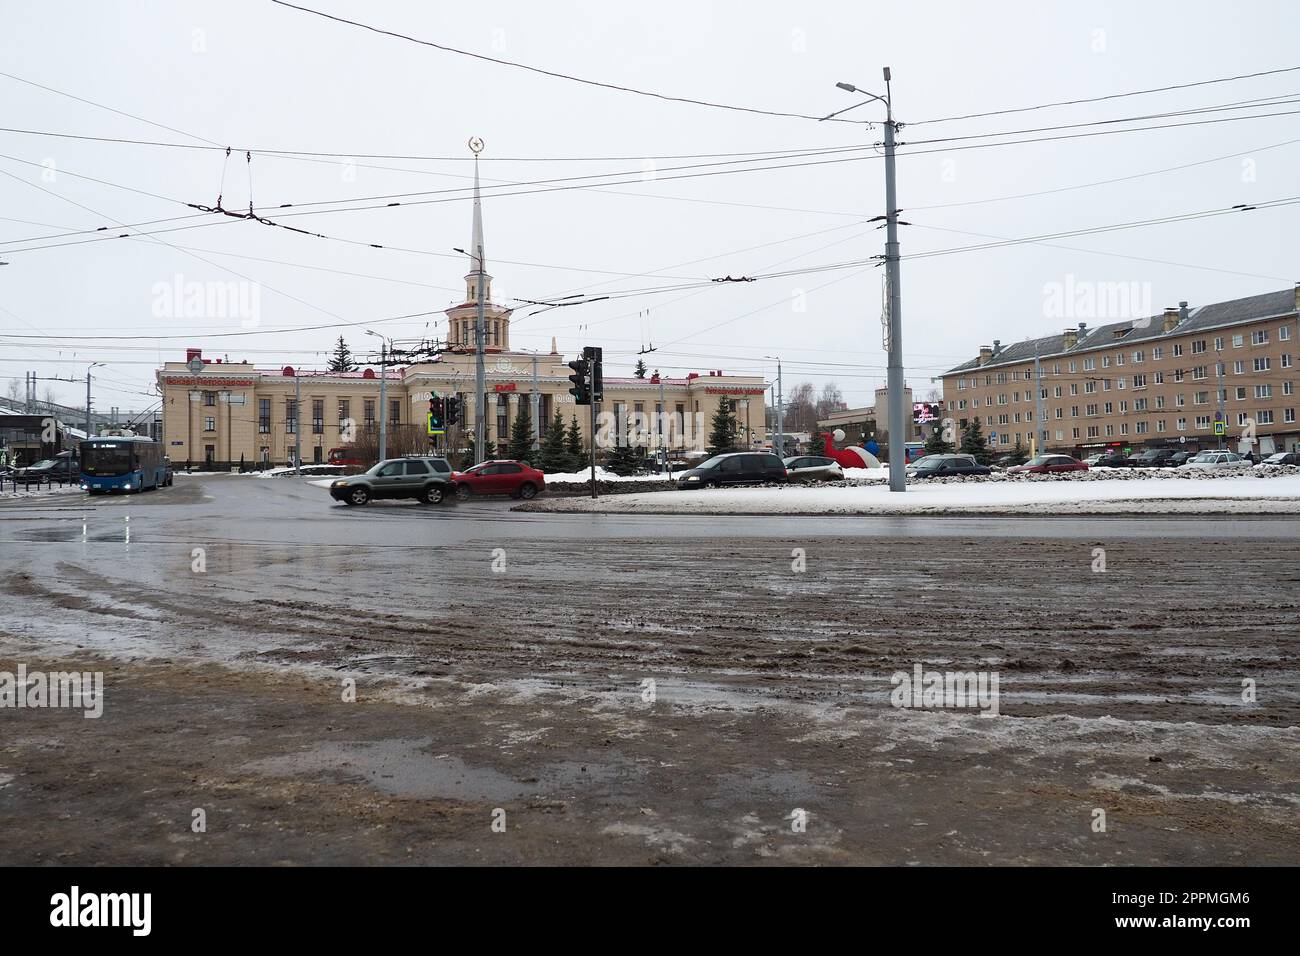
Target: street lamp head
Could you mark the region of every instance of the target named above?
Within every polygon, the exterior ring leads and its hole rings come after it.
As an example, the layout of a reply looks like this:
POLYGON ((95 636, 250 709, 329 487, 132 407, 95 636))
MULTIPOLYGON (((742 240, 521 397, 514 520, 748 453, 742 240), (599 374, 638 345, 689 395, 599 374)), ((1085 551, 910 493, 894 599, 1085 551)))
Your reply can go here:
POLYGON ((853 84, 842 82, 837 82, 836 87, 851 93, 857 92, 857 88, 853 84))
POLYGON ((883 77, 886 83, 891 82, 891 72, 890 67, 887 66, 883 68, 883 77))

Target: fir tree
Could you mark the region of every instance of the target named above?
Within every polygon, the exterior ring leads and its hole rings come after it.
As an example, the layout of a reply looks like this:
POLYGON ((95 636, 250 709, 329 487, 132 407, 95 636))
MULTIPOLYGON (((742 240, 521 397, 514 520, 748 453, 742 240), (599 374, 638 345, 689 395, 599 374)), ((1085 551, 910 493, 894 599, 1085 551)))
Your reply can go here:
POLYGON ((513 422, 507 448, 507 455, 509 459, 531 463, 533 456, 532 443, 533 439, 531 417, 527 402, 520 401, 518 412, 513 422))
POLYGON ((735 450, 737 438, 737 421, 730 401, 725 395, 719 397, 718 407, 714 414, 711 423, 708 452, 712 455, 728 452, 735 450))
POLYGON ((624 476, 634 474, 638 469, 640 465, 639 459, 632 448, 625 444, 621 444, 613 452, 606 461, 605 466, 610 471, 617 475, 624 476))
POLYGON ((954 449, 952 443, 944 440, 943 433, 943 426, 935 427, 930 437, 926 440, 924 449, 925 455, 953 453, 954 449))
POLYGON ((1018 437, 1011 453, 1012 458, 1010 464, 1015 465, 1020 465, 1025 463, 1028 459, 1028 454, 1027 450, 1018 437))
POLYGON ((328 363, 327 369, 331 372, 347 372, 354 371, 357 367, 343 336, 340 334, 333 353, 328 363))
POLYGON ((567 471, 569 465, 568 456, 565 446, 565 427, 560 412, 557 410, 553 419, 547 428, 542 438, 538 462, 534 464, 544 472, 551 473, 567 471))
POLYGON ((645 379, 647 372, 647 367, 642 359, 638 359, 634 372, 635 377, 639 379, 645 379))
POLYGON ((568 470, 575 472, 580 471, 589 464, 587 456, 585 452, 583 439, 579 424, 575 415, 571 419, 565 442, 568 460, 568 470))
POLYGON ((827 448, 826 433, 818 431, 814 431, 808 444, 808 454, 814 456, 827 457, 827 448))
POLYGON ((973 417, 963 433, 960 449, 961 453, 974 456, 979 463, 986 464, 991 460, 991 453, 987 446, 978 417, 973 417))

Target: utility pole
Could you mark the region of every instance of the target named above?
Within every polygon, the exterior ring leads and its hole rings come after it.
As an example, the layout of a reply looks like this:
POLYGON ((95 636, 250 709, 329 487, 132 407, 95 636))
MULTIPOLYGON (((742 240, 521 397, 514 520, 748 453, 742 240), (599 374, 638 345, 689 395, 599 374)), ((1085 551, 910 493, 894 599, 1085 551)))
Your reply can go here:
POLYGON ((86 378, 86 426, 85 430, 87 438, 93 437, 91 416, 92 412, 91 387, 91 370, 95 367, 101 366, 105 363, 98 362, 90 364, 87 369, 86 378))
POLYGON ((1031 444, 1031 458, 1040 453, 1037 447, 1039 435, 1046 443, 1047 435, 1045 424, 1045 412, 1043 396, 1041 363, 1038 345, 1035 341, 1035 370, 1036 420, 1035 439, 1031 444))
POLYGON ((532 420, 533 434, 532 448, 535 452, 540 449, 541 441, 540 414, 540 398, 538 378, 538 359, 535 354, 532 358, 532 389, 530 399, 530 407, 532 420))
MULTIPOLYGON (((300 393, 300 378, 296 367, 294 373, 295 399, 295 460, 294 464, 296 476, 300 476, 301 452, 302 411, 300 393)), ((384 456, 382 450, 380 455, 381 461, 384 456)), ((381 430, 381 448, 383 440, 381 430)))
POLYGON ((659 405, 660 411, 657 424, 659 439, 659 446, 662 451, 664 463, 670 482, 672 478, 672 473, 670 461, 670 456, 665 438, 664 422, 667 415, 663 377, 659 375, 659 405))
MULTIPOLYGON (((387 406, 386 391, 388 356, 386 339, 381 338, 380 408, 379 460, 387 459, 387 406)), ((299 410, 299 418, 301 418, 301 410, 299 410)), ((295 387, 297 387, 297 382, 295 377, 295 387)))
MULTIPOLYGON (((888 426, 889 438, 890 492, 906 491, 906 432, 905 381, 901 350, 901 287, 895 164, 895 140, 897 129, 892 113, 891 70, 885 66, 883 70, 886 92, 884 97, 861 90, 852 84, 840 82, 835 86, 851 93, 858 93, 885 104, 884 145, 886 200, 886 245, 885 256, 887 291, 885 300, 888 365, 887 391, 889 405, 888 426)), ((825 120, 865 104, 860 103, 821 118, 825 120)))
POLYGON ((901 284, 898 233, 898 213, 896 193, 895 148, 896 125, 892 117, 891 70, 885 66, 883 74, 886 85, 885 99, 887 114, 884 132, 886 195, 886 265, 888 280, 888 376, 890 447, 890 492, 906 491, 906 473, 905 380, 901 350, 901 284))

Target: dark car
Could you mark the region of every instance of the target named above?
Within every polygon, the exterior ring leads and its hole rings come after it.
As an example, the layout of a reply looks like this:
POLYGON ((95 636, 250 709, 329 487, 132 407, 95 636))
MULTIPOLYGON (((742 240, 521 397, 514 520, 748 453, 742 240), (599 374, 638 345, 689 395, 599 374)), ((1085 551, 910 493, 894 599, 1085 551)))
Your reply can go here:
POLYGON ((33 480, 80 481, 80 463, 78 459, 67 455, 61 455, 51 459, 47 459, 39 461, 30 466, 20 469, 15 476, 20 480, 29 479, 33 480))
POLYGON ((504 494, 529 500, 545 487, 544 473, 523 462, 510 460, 494 460, 480 463, 463 472, 455 472, 452 477, 457 495, 464 500, 474 496, 504 494))
POLYGON ((1173 460, 1178 453, 1173 449, 1147 449, 1129 460, 1130 467, 1175 467, 1173 460))
POLYGON ((409 457, 381 461, 364 473, 333 481, 329 490, 332 497, 349 505, 364 505, 373 499, 416 499, 427 504, 436 504, 453 497, 452 469, 446 459, 431 457, 409 457))
POLYGON ((785 463, 773 453, 728 453, 717 455, 686 471, 677 477, 678 489, 772 482, 787 482, 788 475, 785 463))
POLYGON ((1118 452, 1104 453, 1092 466, 1095 468, 1103 467, 1114 468, 1124 468, 1133 467, 1133 459, 1118 452))
POLYGON ((1008 468, 1008 472, 1024 472, 1042 474, 1052 474, 1088 470, 1088 465, 1068 455, 1052 454, 1039 455, 1024 464, 1008 468))
POLYGON ((1195 452, 1187 451, 1176 451, 1170 458, 1168 463, 1169 467, 1177 467, 1183 465, 1195 455, 1195 452))
POLYGON ((971 455, 952 454, 929 455, 917 461, 912 476, 918 478, 967 475, 972 476, 983 476, 991 474, 992 468, 981 464, 971 455))
POLYGON ((1263 459, 1256 467, 1265 466, 1282 466, 1286 465, 1295 466, 1300 465, 1300 452, 1279 452, 1263 459))

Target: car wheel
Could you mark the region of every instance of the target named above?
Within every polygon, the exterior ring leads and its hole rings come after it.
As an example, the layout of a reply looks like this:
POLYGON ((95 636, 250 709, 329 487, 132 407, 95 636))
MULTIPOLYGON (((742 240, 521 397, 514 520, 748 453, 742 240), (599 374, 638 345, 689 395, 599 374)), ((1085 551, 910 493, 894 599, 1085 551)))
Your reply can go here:
POLYGON ((525 500, 529 500, 535 497, 537 493, 537 489, 536 486, 530 483, 525 483, 520 488, 518 493, 520 498, 525 500))
POLYGON ((345 499, 347 504, 359 506, 367 504, 371 497, 369 491, 363 487, 358 487, 349 490, 345 499))
POLYGON ((716 489, 720 487, 720 483, 714 480, 710 480, 705 482, 703 486, 706 488, 716 489))
POLYGON ((426 504, 436 505, 442 502, 444 495, 443 490, 440 486, 434 485, 424 490, 419 499, 426 504))
POLYGON ((456 490, 456 495, 459 500, 468 500, 472 494, 471 490, 468 485, 462 483, 457 485, 456 490))

